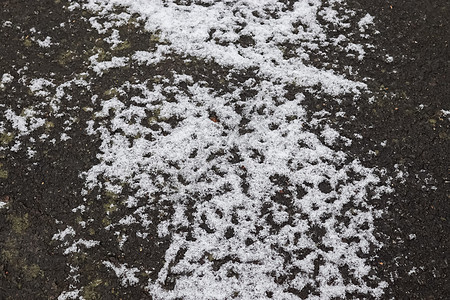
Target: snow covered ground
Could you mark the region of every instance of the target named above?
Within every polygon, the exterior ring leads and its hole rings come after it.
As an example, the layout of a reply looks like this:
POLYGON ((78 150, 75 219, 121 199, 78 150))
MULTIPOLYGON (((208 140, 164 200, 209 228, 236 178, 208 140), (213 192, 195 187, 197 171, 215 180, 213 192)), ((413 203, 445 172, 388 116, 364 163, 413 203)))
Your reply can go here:
MULTIPOLYGON (((358 65, 367 51, 377 51, 367 42, 376 32, 370 14, 353 10, 340 0, 275 1, 267 0, 213 1, 92 0, 71 2, 70 10, 86 10, 95 15, 87 19, 94 30, 105 37, 108 48, 94 48, 83 67, 64 82, 55 84, 50 72, 46 78, 17 78, 42 103, 19 114, 4 108, 5 119, 0 122, 0 132, 14 141, 8 145, 8 151, 25 150, 31 159, 37 150, 32 147, 23 150, 19 139, 39 128, 56 126, 46 119, 45 110, 62 121, 60 141, 70 139, 70 125, 77 121, 76 113, 82 110, 93 117, 85 124, 86 133, 101 138, 95 165, 79 174, 85 181, 83 204, 72 207, 73 220, 58 220, 59 231, 52 236, 67 257, 104 251, 101 240, 106 239, 120 250, 162 241, 168 241, 161 267, 143 264, 133 255, 123 254, 119 262, 106 256, 99 262, 125 286, 143 290, 154 299, 341 299, 356 296, 380 298, 387 283, 380 280, 371 267, 382 244, 376 237, 373 221, 383 213, 371 205, 372 200, 392 191, 390 183, 379 180, 383 170, 369 169, 345 150, 359 134, 345 135, 339 130, 344 122, 352 122, 345 107, 369 100, 371 92, 362 79, 358 80, 358 65), (123 27, 140 29, 151 41, 152 47, 118 55, 130 47, 123 27), (111 72, 127 74, 138 67, 148 76, 131 76, 121 81, 107 80, 108 88, 98 91, 95 85, 111 72), (83 107, 67 106, 75 89, 93 93, 83 107), (102 229, 90 227, 99 218, 93 202, 102 203, 102 229), (75 220, 81 226, 76 231, 70 224, 75 220), (7 132, 6 127, 14 129, 13 135, 7 132), (346 57, 345 63, 335 57, 346 57)), ((68 275, 71 285, 58 299, 84 299, 88 288, 83 282, 82 266, 74 259, 68 275)), ((1 88, 6 89, 15 76, 2 74, 1 88)), ((41 47, 52 47, 52 36, 37 41, 41 47)), ((149 251, 144 259, 153 260, 149 251)), ((139 254, 142 248, 132 249, 139 254)))

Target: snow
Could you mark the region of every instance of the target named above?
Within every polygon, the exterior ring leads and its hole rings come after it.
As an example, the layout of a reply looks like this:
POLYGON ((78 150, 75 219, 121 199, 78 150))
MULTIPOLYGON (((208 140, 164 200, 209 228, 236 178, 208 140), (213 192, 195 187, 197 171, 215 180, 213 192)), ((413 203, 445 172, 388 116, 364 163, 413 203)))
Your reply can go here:
POLYGON ((62 141, 66 141, 70 139, 71 139, 71 137, 65 133, 62 133, 60 137, 61 142, 62 141))
MULTIPOLYGON (((114 87, 119 94, 126 95, 125 90, 141 91, 144 97, 135 97, 129 102, 117 97, 100 101, 101 109, 94 114, 98 118, 108 118, 108 123, 89 123, 89 134, 101 134, 100 162, 84 174, 88 190, 97 187, 110 189, 102 178, 107 178, 109 182, 127 182, 136 193, 126 201, 127 208, 135 208, 134 216, 128 215, 107 227, 118 228, 148 220, 148 208, 156 191, 173 206, 174 212, 170 219, 158 223, 158 236, 170 236, 171 243, 165 254, 165 264, 158 274, 158 280, 147 282, 147 290, 156 299, 226 299, 237 293, 243 299, 264 299, 268 290, 277 298, 290 299, 296 297, 285 289, 289 286, 301 290, 308 285, 315 285, 322 300, 345 296, 346 292, 358 292, 379 297, 385 286, 383 282, 369 286, 363 279, 371 272, 366 259, 359 257, 358 252, 368 253, 369 245, 382 246, 373 235, 373 218, 378 214, 368 203, 367 188, 382 192, 376 186, 381 184, 373 170, 366 168, 357 160, 350 160, 346 153, 329 148, 339 139, 352 143, 329 124, 321 125, 330 113, 324 111, 309 121, 316 126, 323 126, 320 137, 304 129, 308 113, 302 103, 305 96, 300 92, 292 101, 285 98, 285 86, 293 82, 300 87, 320 87, 321 91, 331 96, 352 93, 357 97, 366 84, 350 80, 332 70, 319 69, 310 65, 306 55, 285 60, 276 43, 304 41, 304 53, 323 50, 324 45, 345 43, 344 51, 360 60, 364 57, 365 45, 353 43, 348 35, 327 40, 326 29, 317 20, 318 11, 329 23, 346 28, 351 26, 349 18, 330 7, 322 10, 320 1, 301 1, 294 4, 293 10, 281 11, 277 1, 261 1, 211 2, 209 7, 198 5, 181 6, 171 1, 89 1, 88 6, 106 16, 113 4, 128 6, 131 13, 137 12, 146 19, 146 30, 158 33, 158 40, 169 41, 158 45, 156 51, 137 51, 131 59, 145 65, 156 65, 172 52, 211 60, 239 71, 255 66, 262 80, 249 79, 234 87, 233 91, 219 95, 187 74, 176 74, 151 88, 138 83, 114 87), (166 133, 155 132, 142 123, 143 118, 156 111, 160 115, 150 122, 157 122, 166 133), (344 283, 339 266, 347 266, 357 283, 344 283), (273 279, 291 273, 294 267, 300 270, 289 282, 279 284, 273 279), (194 195, 198 201, 193 203, 194 221, 187 221, 188 199, 194 195), (173 273, 177 278, 174 290, 166 290, 162 285, 173 273), (183 226, 191 227, 194 240, 187 240, 185 234, 174 230, 183 226), (244 47, 237 42, 242 35, 251 36, 255 44, 244 47), (258 92, 243 102, 239 97, 247 88, 258 92), (310 279, 318 259, 323 262, 316 279, 310 279), (160 121, 180 117, 179 124, 172 126, 160 121), (276 248, 290 253, 292 258, 286 262, 276 248), (213 268, 213 262, 232 258, 218 269, 213 268), (300 249, 313 251, 303 258, 294 253, 300 249), (311 233, 318 227, 324 235, 313 239, 311 233), (303 26, 293 33, 293 23, 300 19, 303 26), (248 133, 238 132, 245 117, 248 133), (284 188, 275 178, 289 178, 284 188), (338 221, 342 214, 350 220, 348 225, 338 221), (344 240, 357 236, 360 241, 349 244, 344 240), (266 9, 275 11, 278 18, 271 18, 266 9), (172 93, 174 101, 164 101, 167 93, 172 93), (240 156, 239 162, 231 162, 235 152, 240 156), (281 203, 273 200, 284 195, 288 198, 281 203), (355 206, 350 212, 343 209, 347 204, 355 206), (187 87, 187 92, 178 88, 181 82, 187 87), (225 239, 225 233, 230 230, 235 234, 225 239), (350 173, 360 174, 360 179, 351 178, 350 173), (185 253, 182 258, 174 259, 181 250, 185 253), (216 112, 217 118, 208 116, 210 110, 216 112), (239 103, 242 112, 238 113, 234 103, 239 103), (363 225, 369 224, 369 230, 362 230, 363 225), (259 115, 252 112, 263 107, 259 115), (169 181, 158 174, 167 174, 169 181), (274 225, 281 228, 273 233, 274 225), (199 201, 207 196, 209 201, 199 201), (269 129, 276 123, 277 129, 269 129), (254 242, 246 246, 248 239, 254 242), (249 186, 245 191, 242 184, 249 186), (296 117, 288 122, 290 116, 296 117)), ((100 75, 105 69, 124 67, 126 58, 116 57, 109 62, 98 62, 96 55, 90 59, 94 70, 100 75)), ((104 33, 115 26, 113 21, 99 23, 100 18, 92 18, 91 22, 98 31, 104 33)), ((109 41, 113 48, 120 43, 120 36, 113 28, 109 41)), ((373 20, 367 14, 357 25, 366 30, 373 20)), ((120 279, 126 269, 107 263, 120 279)), ((126 237, 119 246, 127 247, 126 237)), ((147 226, 143 226, 138 236, 145 232, 147 226)), ((122 279, 124 286, 131 283, 122 279)))
POLYGON ((160 50, 159 52, 138 51, 135 52, 133 56, 133 60, 137 61, 142 64, 145 63, 148 65, 155 64, 161 61, 163 57, 163 55, 160 50))
POLYGON ((80 290, 72 290, 74 291, 64 292, 58 297, 58 300, 76 299, 80 299, 80 294, 79 296, 80 290))
POLYGON ((48 36, 43 40, 37 40, 39 46, 43 48, 48 48, 52 45, 51 38, 52 37, 48 36))
POLYGON ((91 65, 92 69, 97 73, 97 75, 103 76, 105 70, 106 71, 112 68, 117 68, 125 66, 128 61, 128 58, 124 57, 114 57, 109 61, 98 61, 99 54, 95 54, 88 59, 91 61, 91 65))
POLYGON ((12 22, 10 21, 4 21, 2 25, 4 27, 11 27, 12 26, 12 22))
POLYGON ((358 23, 358 25, 360 29, 361 32, 365 32, 366 30, 369 26, 374 24, 374 19, 370 14, 366 14, 358 23))
POLYGON ((100 244, 100 242, 99 241, 89 240, 79 239, 79 240, 75 242, 69 247, 65 249, 64 254, 65 255, 76 252, 80 252, 80 245, 82 245, 86 248, 91 248, 95 246, 100 244))
POLYGON ((18 115, 10 109, 6 110, 4 115, 7 121, 9 121, 14 129, 18 130, 21 134, 26 135, 45 124, 45 119, 37 117, 34 117, 35 112, 30 109, 24 109, 22 114, 18 115))
POLYGON ((129 268, 128 269, 127 264, 123 264, 119 266, 121 267, 116 267, 115 265, 108 261, 104 261, 103 264, 107 267, 111 269, 115 272, 116 276, 120 278, 123 286, 136 285, 139 281, 139 279, 134 274, 140 270, 136 268, 129 268))
POLYGON ((10 74, 8 73, 4 73, 2 76, 2 78, 1 83, 3 84, 13 82, 11 81, 15 78, 10 74))
POLYGON ((70 226, 68 226, 65 230, 61 231, 60 230, 58 234, 55 234, 53 235, 52 240, 59 240, 63 241, 67 235, 75 236, 75 230, 70 226))
MULTIPOLYGON (((156 49, 134 51, 129 55, 102 60, 100 52, 88 58, 86 69, 61 83, 45 78, 21 78, 34 95, 42 98, 42 106, 63 117, 78 112, 92 114, 92 119, 85 124, 86 134, 101 137, 96 164, 79 175, 85 180, 83 204, 70 208, 73 220, 64 220, 60 231, 53 235, 64 255, 101 250, 100 240, 106 238, 121 250, 134 245, 130 242, 137 239, 143 246, 155 239, 168 241, 162 267, 156 270, 139 264, 133 257, 124 255, 120 264, 105 260, 101 262, 124 286, 143 289, 154 299, 267 299, 270 293, 274 299, 299 299, 292 291, 315 290, 306 299, 345 298, 349 292, 380 299, 387 284, 374 276, 371 267, 372 250, 383 246, 376 238, 374 220, 382 214, 371 205, 371 200, 391 191, 389 183, 380 181, 379 170, 365 167, 359 159, 346 151, 353 138, 363 138, 359 133, 343 133, 334 117, 345 116, 345 111, 335 115, 325 107, 314 114, 306 103, 312 98, 322 104, 326 98, 338 106, 345 96, 357 101, 370 101, 361 95, 368 92, 366 84, 354 80, 359 62, 372 46, 361 41, 372 32, 374 18, 364 12, 362 18, 342 1, 301 0, 289 7, 276 0, 200 1, 185 5, 176 1, 128 0, 70 1, 69 10, 88 9, 95 14, 87 22, 102 35, 112 51, 123 42, 119 27, 130 22, 132 14, 137 13, 152 37, 156 49), (95 92, 95 80, 113 70, 123 70, 130 67, 150 69, 156 73, 143 81, 109 82, 110 89, 91 97, 92 107, 65 109, 65 104, 72 101, 73 86, 95 92), (94 201, 106 210, 104 228, 87 240, 86 233, 94 222, 90 205, 94 201), (344 65, 329 58, 338 55, 348 56, 353 65, 344 65), (321 67, 310 57, 319 57, 328 68, 321 67), (116 6, 125 7, 127 12, 116 13, 116 6), (76 232, 69 224, 81 224, 76 232), (165 283, 173 281, 173 289, 168 289, 165 283), (90 195, 93 190, 99 191, 97 198, 90 195), (288 89, 298 91, 289 97, 288 89), (339 70, 349 70, 349 76, 339 70), (145 278, 139 274, 153 274, 145 278), (209 64, 218 70, 210 70, 209 64)), ((48 122, 37 108, 26 108, 21 114, 5 109, 5 120, 18 134, 27 135, 48 122)), ((76 278, 85 275, 74 265, 69 289, 61 294, 59 299, 80 299, 84 288, 76 278)), ((64 132, 69 130, 76 117, 64 121, 64 132)), ((51 46, 51 36, 37 43, 43 47, 51 46)), ((39 139, 57 142, 54 137, 43 132, 39 139)), ((66 133, 60 133, 57 140, 66 141, 71 137, 66 133)), ((13 78, 4 73, 1 84, 9 83, 13 78)), ((10 149, 21 149, 18 140, 10 149)))
POLYGON ((336 139, 340 136, 338 132, 332 128, 327 125, 326 125, 324 130, 322 131, 321 136, 323 136, 327 145, 333 145, 336 139))
POLYGON ((44 90, 44 88, 48 86, 51 87, 55 85, 50 81, 46 79, 42 78, 38 78, 40 79, 32 79, 30 83, 32 84, 29 87, 31 91, 32 92, 36 95, 38 96, 42 96, 44 97, 49 95, 50 94, 49 92, 44 90))
POLYGON ((416 234, 409 234, 408 238, 410 239, 408 240, 414 240, 416 238, 416 234))

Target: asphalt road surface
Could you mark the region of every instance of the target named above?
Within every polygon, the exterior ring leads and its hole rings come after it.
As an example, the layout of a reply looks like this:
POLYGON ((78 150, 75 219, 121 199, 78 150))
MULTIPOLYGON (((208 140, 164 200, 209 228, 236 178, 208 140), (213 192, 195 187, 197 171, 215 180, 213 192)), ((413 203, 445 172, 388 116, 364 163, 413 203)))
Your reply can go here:
MULTIPOLYGON (((162 32, 144 28, 145 19, 134 13, 121 25, 120 17, 113 19, 64 0, 0 1, 0 249, 0 299, 188 299, 190 293, 199 299, 270 299, 447 299, 450 294, 449 266, 450 238, 449 144, 450 138, 449 59, 450 1, 383 1, 349 0, 343 5, 356 13, 340 10, 329 1, 310 1, 310 9, 319 7, 326 43, 341 34, 357 46, 343 49, 313 48, 321 33, 311 30, 310 45, 280 42, 283 58, 274 57, 272 66, 257 37, 236 32, 240 49, 255 49, 262 52, 260 68, 247 67, 235 72, 237 63, 215 58, 214 53, 201 57, 190 47, 186 56, 171 50, 173 31, 165 39, 162 32), (302 54, 310 60, 309 70, 333 71, 347 78, 333 95, 333 84, 309 72, 305 85, 283 82, 288 59, 300 55, 298 49, 308 49, 302 54), (342 16, 369 21, 366 33, 353 26, 333 30, 328 6, 342 16), (297 122, 304 123, 297 133, 305 144, 296 145, 312 162, 297 157, 287 136, 297 122), (297 177, 284 176, 285 169, 297 163, 316 175, 318 181, 297 177), (352 195, 342 208, 349 213, 332 215, 333 197, 343 200, 346 189, 352 195), (304 223, 310 229, 291 238, 285 228, 304 223), (229 208, 220 195, 248 199, 229 208), (258 124, 266 124, 273 134, 273 143, 259 132, 258 124), (333 220, 342 231, 315 224, 319 220, 333 220), (244 264, 243 246, 253 255, 254 263, 244 264), (208 248, 207 243, 228 246, 229 256, 220 249, 208 248), (155 177, 136 174, 146 168, 157 170, 155 177), (150 79, 153 90, 132 84, 150 79), (334 268, 332 255, 340 256, 343 266, 334 268), (360 44, 364 46, 364 59, 356 59, 360 44), (327 238, 335 234, 341 239, 333 245, 327 238), (147 55, 160 49, 164 59, 147 55), (204 290, 196 294, 189 279, 204 290), (322 198, 315 206, 301 201, 322 198), (311 246, 298 250, 298 239, 311 246), (138 102, 147 97, 156 99, 150 103, 138 102), (176 155, 186 150, 186 161, 176 155), (132 146, 126 151, 120 146, 128 143, 132 146), (186 198, 179 200, 180 186, 186 198), (244 223, 255 230, 246 233, 244 223), (152 203, 142 202, 145 197, 154 199, 152 203), (115 41, 114 28, 122 40, 115 41), (279 85, 287 89, 280 97, 279 85), (273 95, 270 101, 260 93, 273 95), (374 21, 363 18, 368 12, 374 21), (388 186, 391 191, 377 193, 388 186), (260 279, 267 291, 257 284, 260 279), (359 235, 345 235, 345 230, 359 235), (351 264, 365 264, 352 269, 351 264), (305 151, 314 148, 316 154, 305 151)), ((262 11, 273 22, 295 10, 295 1, 280 1, 287 9, 255 11, 252 18, 263 20, 262 11)), ((226 27, 209 33, 218 35, 217 50, 228 45, 226 27)), ((116 17, 127 10, 120 6, 108 11, 116 17)), ((303 19, 296 31, 314 28, 303 19)), ((197 5, 195 1, 173 1, 180 5, 197 5)), ((238 11, 233 12, 237 19, 251 18, 238 11)), ((274 40, 284 32, 273 26, 274 40)))

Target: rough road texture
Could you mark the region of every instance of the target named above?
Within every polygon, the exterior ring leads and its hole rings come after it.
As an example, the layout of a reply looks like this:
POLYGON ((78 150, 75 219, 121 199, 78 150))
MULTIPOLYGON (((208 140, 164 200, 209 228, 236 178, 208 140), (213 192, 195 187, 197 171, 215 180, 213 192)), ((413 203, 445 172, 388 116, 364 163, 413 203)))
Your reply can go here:
MULTIPOLYGON (((389 284, 382 299, 444 299, 450 293, 448 276, 449 228, 448 156, 449 150, 449 122, 442 110, 449 110, 448 59, 449 1, 417 2, 393 1, 375 6, 372 1, 348 1, 349 6, 371 14, 380 33, 369 42, 393 57, 393 62, 385 62, 377 55, 369 53, 361 63, 358 76, 372 78, 368 84, 371 90, 378 90, 374 102, 359 103, 358 108, 346 107, 346 112, 355 116, 355 121, 343 124, 343 132, 357 132, 363 137, 354 140, 349 150, 364 161, 365 166, 388 170, 388 174, 410 174, 393 182, 395 192, 375 201, 376 206, 387 211, 382 218, 375 220, 377 238, 385 244, 372 264, 378 278, 376 282, 385 281, 389 284)), ((86 232, 85 241, 91 236, 104 236, 99 250, 68 257, 52 237, 62 228, 54 220, 68 224, 78 232, 84 230, 79 223, 85 221, 81 213, 70 211, 81 204, 85 182, 78 174, 98 164, 97 153, 101 143, 100 135, 88 135, 84 126, 92 117, 90 109, 80 110, 76 119, 48 118, 29 135, 36 140, 34 151, 33 164, 25 151, 0 153, 0 201, 7 204, 7 209, 0 209, 0 299, 53 299, 68 289, 72 282, 68 274, 83 273, 79 284, 85 287, 83 295, 86 299, 145 299, 150 297, 144 290, 120 282, 101 262, 107 257, 115 266, 131 260, 147 268, 163 269, 165 252, 169 245, 169 239, 148 240, 145 244, 139 239, 128 241, 133 247, 125 250, 117 248, 117 243, 104 228, 114 217, 113 204, 118 203, 117 195, 101 189, 90 190, 89 199, 102 196, 107 202, 91 202, 89 215, 95 219, 86 232), (66 140, 53 128, 63 128, 63 121, 68 121, 67 132, 72 138, 66 140), (68 265, 78 266, 81 270, 73 271, 68 265)), ((64 82, 73 74, 83 71, 85 59, 106 45, 101 34, 86 29, 90 26, 81 20, 81 16, 90 17, 88 12, 66 10, 64 1, 6 1, 1 2, 0 22, 11 21, 14 27, 1 27, 0 74, 8 73, 13 68, 18 69, 31 62, 23 72, 37 78, 44 77, 50 72, 55 72, 55 84, 64 82), (42 40, 64 21, 56 39, 59 46, 44 52, 35 40, 42 40), (28 31, 34 27, 40 36, 28 31)), ((156 70, 145 69, 136 73, 133 69, 117 74, 113 72, 99 79, 98 84, 90 95, 74 81, 71 87, 72 99, 61 99, 69 112, 70 106, 89 107, 91 94, 102 94, 113 97, 110 82, 121 84, 124 78, 163 74, 170 70, 211 78, 209 85, 218 90, 222 85, 220 75, 229 72, 214 64, 205 66, 203 62, 193 62, 190 70, 180 58, 175 56, 156 70), (198 74, 214 68, 219 74, 198 74)), ((13 87, 0 92, 0 104, 20 110, 39 104, 40 98, 22 84, 14 83, 13 87)), ((125 56, 133 51, 152 49, 158 41, 150 33, 138 31, 133 27, 124 27, 121 32, 133 46, 116 49, 115 55, 125 56)), ((175 212, 162 205, 148 214, 162 222, 175 212)), ((288 293, 304 299, 316 291, 312 288, 288 293)), ((282 190, 289 186, 287 178, 271 178, 282 190)), ((3 133, 0 142, 9 148, 14 137, 3 133)), ((169 291, 175 283, 168 277, 163 287, 169 291)), ((308 106, 309 111, 321 110, 312 99, 308 106)), ((275 194, 278 202, 283 203, 290 195, 275 194)), ((221 119, 211 111, 208 116, 214 124, 221 119)), ((278 285, 293 278, 275 276, 278 285)), ((213 262, 217 269, 230 261, 225 260, 213 262)), ((151 272, 138 277, 153 279, 158 275, 151 272)), ((174 127, 181 120, 173 119, 166 122, 174 127)), ((364 298, 369 296, 355 293, 347 297, 364 298)), ((51 107, 43 107, 49 116, 54 114, 51 107)), ((320 186, 321 190, 328 193, 329 186, 320 186)), ((236 85, 246 80, 237 76, 236 85)), ((216 153, 212 160, 224 154, 216 153)), ((205 222, 205 231, 211 230, 205 222)), ((321 264, 320 257, 314 266, 321 264)), ((159 118, 156 113, 149 118, 159 118)))
POLYGON ((385 166, 396 164, 404 165, 411 174, 417 174, 417 178, 411 177, 396 187, 396 197, 391 201, 390 212, 381 223, 388 238, 386 244, 380 255, 385 264, 378 269, 386 275, 396 270, 398 277, 389 290, 389 294, 397 299, 407 298, 416 299, 446 299, 449 294, 449 214, 450 210, 449 193, 449 122, 441 115, 440 108, 449 106, 449 38, 445 35, 450 29, 450 7, 448 1, 411 2, 407 1, 390 1, 378 6, 369 1, 353 1, 376 17, 380 35, 375 43, 395 57, 391 65, 372 65, 372 68, 365 68, 368 75, 377 80, 376 84, 404 95, 408 98, 395 98, 376 108, 377 112, 373 114, 365 114, 365 118, 372 128, 366 128, 362 134, 370 141, 392 140, 374 160, 374 164, 385 166), (428 170, 433 176, 437 190, 425 190, 421 178, 422 170, 428 170), (411 265, 423 265, 415 273, 408 274, 411 265), (425 106, 419 113, 413 109, 421 104, 425 106), (408 237, 412 233, 416 234, 416 238, 408 237), (398 238, 406 242, 397 243, 398 238))

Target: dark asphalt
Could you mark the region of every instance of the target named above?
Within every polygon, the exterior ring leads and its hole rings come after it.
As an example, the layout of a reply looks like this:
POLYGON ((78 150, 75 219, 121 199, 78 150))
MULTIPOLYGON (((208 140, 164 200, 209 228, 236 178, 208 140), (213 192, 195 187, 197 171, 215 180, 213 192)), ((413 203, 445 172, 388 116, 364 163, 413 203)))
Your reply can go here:
MULTIPOLYGON (((446 0, 430 1, 412 1, 400 0, 386 1, 348 0, 349 6, 366 11, 374 16, 379 35, 371 42, 395 59, 389 64, 371 53, 361 62, 360 76, 373 78, 371 89, 379 90, 376 103, 362 103, 359 110, 352 111, 358 120, 347 125, 350 132, 360 132, 363 138, 354 143, 352 150, 357 157, 367 157, 368 150, 377 150, 377 155, 366 159, 365 164, 388 169, 388 175, 399 169, 409 173, 404 182, 394 181, 396 193, 379 200, 378 205, 389 210, 377 223, 384 246, 374 266, 381 278, 390 284, 383 299, 447 299, 450 294, 449 265, 450 241, 450 210, 449 167, 450 139, 449 120, 441 114, 441 109, 450 110, 449 63, 450 2, 446 0), (379 145, 386 141, 385 147, 379 145)), ((82 132, 84 122, 90 117, 86 114, 80 116, 80 122, 72 128, 72 135, 78 137, 56 145, 41 143, 36 165, 30 165, 23 153, 0 154, 0 161, 8 172, 8 178, 0 178, 0 199, 9 203, 9 210, 0 210, 0 299, 55 299, 66 287, 67 259, 54 249, 51 238, 57 229, 54 219, 64 219, 79 200, 83 182, 78 176, 79 170, 84 170, 94 163, 98 142, 82 132)), ((0 28, 0 74, 31 61, 29 73, 37 77, 51 70, 63 79, 76 69, 82 61, 72 61, 62 67, 56 60, 64 51, 71 50, 81 52, 95 45, 98 36, 93 32, 86 34, 86 25, 79 21, 80 16, 62 8, 64 1, 42 0, 37 1, 3 0, 0 4, 0 25, 8 19, 22 28, 0 28), (35 27, 44 33, 58 24, 68 20, 74 20, 61 31, 59 52, 42 54, 39 49, 23 46, 28 28, 35 27)), ((0 91, 0 103, 13 107, 20 98, 23 108, 36 100, 19 86, 14 92, 4 93, 0 91)), ((116 287, 118 292, 114 299, 137 299, 144 296, 129 288, 116 287)), ((156 256, 164 254, 155 247, 156 256)), ((58 134, 48 130, 48 135, 58 134)), ((94 273, 102 270, 90 270, 94 273)))
POLYGON ((383 64, 374 59, 368 59, 363 62, 368 65, 363 67, 367 75, 375 79, 374 88, 383 86, 398 95, 386 101, 383 106, 376 107, 376 113, 368 113, 373 107, 362 108, 360 120, 365 120, 365 124, 361 124, 361 133, 364 137, 362 143, 356 146, 363 151, 386 140, 387 144, 371 162, 375 165, 389 169, 396 165, 406 170, 410 175, 404 183, 399 183, 395 186, 396 192, 389 205, 389 213, 378 223, 386 236, 385 246, 379 255, 384 264, 378 266, 379 274, 385 274, 386 281, 393 272, 397 277, 390 284, 388 296, 398 299, 448 299, 450 292, 449 263, 450 253, 450 206, 449 171, 450 135, 448 118, 442 116, 441 109, 449 110, 450 104, 450 80, 449 76, 450 58, 449 46, 450 34, 450 1, 387 1, 379 4, 373 1, 348 1, 375 16, 376 26, 380 33, 374 43, 379 49, 385 49, 395 60, 389 64, 383 64), (435 180, 432 184, 438 189, 432 190, 424 178, 425 172, 429 172, 435 180), (413 266, 421 266, 415 273, 407 274, 413 266), (425 105, 421 111, 416 110, 420 104, 425 105), (410 237, 411 232, 415 234, 415 238, 410 237))

